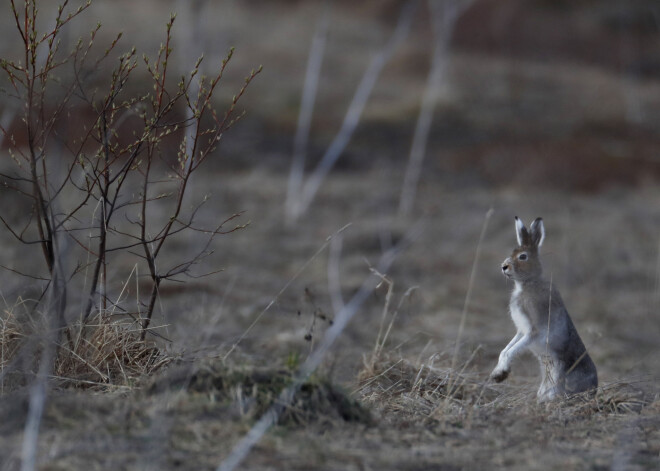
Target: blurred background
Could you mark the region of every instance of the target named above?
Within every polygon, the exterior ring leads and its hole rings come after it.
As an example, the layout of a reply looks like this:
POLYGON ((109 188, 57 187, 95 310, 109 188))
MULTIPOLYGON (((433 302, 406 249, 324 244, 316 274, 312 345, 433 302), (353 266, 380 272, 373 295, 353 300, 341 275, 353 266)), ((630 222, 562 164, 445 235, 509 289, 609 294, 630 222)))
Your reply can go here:
MULTIPOLYGON (((212 277, 162 286, 158 318, 178 347, 226 351, 240 337, 238 352, 271 358, 311 349, 336 307, 351 297, 383 251, 404 238, 414 224, 421 223, 422 231, 387 273, 394 281, 395 297, 416 286, 416 295, 406 298, 392 339, 412 352, 452 351, 481 232, 487 222, 462 341, 466 356, 480 346, 479 368, 488 371, 514 331, 506 311, 509 287, 499 274, 499 265, 514 245, 513 215, 528 222, 543 215, 547 231, 546 272, 556 280, 575 321, 605 379, 648 374, 657 379, 660 294, 660 4, 654 0, 438 0, 427 2, 382 1, 208 0, 95 0, 90 9, 70 24, 63 42, 86 36, 98 21, 103 25, 96 40, 103 45, 123 31, 116 55, 135 46, 139 54, 156 55, 171 13, 175 12, 173 55, 176 69, 183 75, 203 53, 202 72, 213 75, 232 46, 236 49, 215 99, 218 109, 224 109, 252 69, 264 67, 239 103, 247 115, 227 133, 203 174, 197 177, 191 201, 211 194, 211 202, 198 217, 211 221, 242 211, 250 227, 219 239, 206 268, 225 271, 212 277), (332 234, 348 223, 334 266, 326 253, 314 259, 300 276, 299 270, 332 234), (246 329, 273 299, 275 304, 245 338, 246 329), (292 283, 280 297, 279 290, 291 279, 292 283)), ((381 287, 350 329, 336 358, 338 377, 352 379, 363 351, 372 345, 386 294, 381 287)), ((0 57, 17 59, 20 42, 6 4, 0 17, 0 57)), ((21 108, 5 97, 0 102, 2 124, 20 136, 21 108)), ((31 256, 4 233, 2 263, 14 268, 31 256)), ((5 298, 16 297, 27 281, 4 271, 5 298)), ((132 266, 117 260, 110 270, 119 291, 132 266)), ((51 24, 55 3, 41 2, 40 22, 51 24)), ((174 249, 185 253, 197 240, 183 239, 174 249)), ((11 205, 12 194, 2 192, 3 207, 11 205)), ((536 365, 529 363, 530 376, 536 375, 536 365)), ((134 75, 147 78, 143 66, 134 75)), ((7 142, 1 149, 7 161, 7 142)))
MULTIPOLYGON (((191 68, 195 58, 204 53, 204 71, 214 72, 231 47, 237 48, 224 90, 230 97, 249 70, 263 64, 264 70, 242 103, 250 118, 236 130, 224 154, 227 163, 289 171, 310 52, 318 56, 318 84, 311 121, 307 166, 313 168, 338 132, 353 97, 373 58, 386 48, 402 15, 411 14, 409 28, 388 56, 365 103, 355 132, 338 162, 339 167, 361 169, 388 166, 401 170, 406 169, 416 123, 434 65, 441 69, 431 84, 435 89, 433 117, 424 161, 425 183, 556 188, 568 191, 596 191, 615 186, 636 186, 656 178, 660 169, 656 153, 659 100, 657 79, 660 71, 659 15, 657 2, 640 0, 558 1, 455 1, 419 2, 415 12, 406 12, 402 1, 355 2, 237 1, 107 2, 100 0, 77 22, 72 23, 71 39, 83 35, 99 20, 109 38, 123 30, 122 45, 135 45, 140 52, 154 54, 164 38, 164 26, 171 12, 176 12, 174 55, 182 72, 191 68), (324 44, 311 50, 317 35, 324 44)), ((15 39, 3 41, 3 56, 10 55, 15 39)))
MULTIPOLYGON (((389 52, 372 86, 355 131, 337 164, 343 168, 406 167, 423 98, 433 98, 433 115, 423 166, 435 182, 481 185, 556 188, 569 191, 594 191, 616 186, 635 186, 655 179, 660 170, 656 153, 659 98, 657 80, 660 73, 659 10, 654 0, 544 1, 443 0, 413 3, 416 9, 406 13, 406 2, 390 0, 369 2, 326 1, 233 1, 209 0, 138 2, 98 0, 65 30, 71 45, 100 21, 99 45, 123 32, 118 53, 136 45, 139 54, 155 54, 164 38, 166 21, 175 12, 173 55, 180 73, 190 70, 196 58, 204 54, 203 71, 211 75, 232 46, 237 50, 226 76, 225 101, 251 70, 263 64, 264 70, 242 102, 250 117, 236 132, 224 152, 224 165, 259 167, 289 171, 310 53, 317 56, 318 80, 307 149, 307 166, 313 168, 339 130, 352 99, 373 58, 386 49, 402 16, 410 13, 408 28, 389 52), (313 50, 314 38, 324 44, 313 50), (429 81, 434 66, 441 70, 429 81), (424 95, 430 84, 436 92, 424 95)), ((14 58, 19 42, 8 7, 2 18, 3 39, 0 49, 1 57, 14 58)), ((52 20, 56 3, 40 4, 40 18, 46 28, 52 20)))

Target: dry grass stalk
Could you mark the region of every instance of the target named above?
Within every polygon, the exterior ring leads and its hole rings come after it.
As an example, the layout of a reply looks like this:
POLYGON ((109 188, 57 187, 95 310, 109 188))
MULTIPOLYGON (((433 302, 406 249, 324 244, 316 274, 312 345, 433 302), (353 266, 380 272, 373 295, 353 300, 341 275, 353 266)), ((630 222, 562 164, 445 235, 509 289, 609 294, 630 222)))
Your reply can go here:
POLYGON ((382 355, 384 347, 388 339, 395 321, 405 301, 410 299, 415 291, 418 289, 418 286, 414 286, 407 289, 400 299, 396 309, 391 315, 389 322, 385 328, 387 318, 390 313, 390 306, 394 289, 394 281, 371 266, 370 272, 380 278, 382 282, 375 288, 377 289, 384 284, 387 286, 387 290, 377 337, 373 350, 368 360, 365 357, 364 366, 365 370, 370 371, 374 371, 374 365, 382 355))

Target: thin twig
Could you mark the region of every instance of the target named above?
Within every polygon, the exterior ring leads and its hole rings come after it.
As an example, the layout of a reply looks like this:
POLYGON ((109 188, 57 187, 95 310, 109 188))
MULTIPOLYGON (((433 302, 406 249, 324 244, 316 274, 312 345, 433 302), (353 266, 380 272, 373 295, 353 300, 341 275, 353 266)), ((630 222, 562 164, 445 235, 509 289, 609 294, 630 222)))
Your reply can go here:
POLYGON ((326 249, 333 239, 342 233, 352 225, 349 223, 344 226, 327 238, 324 243, 285 284, 275 296, 246 329, 222 358, 223 363, 227 359, 240 343, 249 333, 252 329, 260 320, 267 311, 275 304, 280 297, 289 287, 306 269, 311 263, 315 259, 326 249))
MULTIPOLYGON (((451 367, 450 371, 453 373, 455 370, 459 350, 467 315, 468 308, 471 299, 481 252, 482 244, 485 237, 489 221, 494 211, 492 207, 486 214, 475 252, 475 255, 471 271, 466 295, 463 307, 454 350, 452 358, 451 367)), ((453 376, 451 376, 447 390, 451 390, 453 385, 453 376)))

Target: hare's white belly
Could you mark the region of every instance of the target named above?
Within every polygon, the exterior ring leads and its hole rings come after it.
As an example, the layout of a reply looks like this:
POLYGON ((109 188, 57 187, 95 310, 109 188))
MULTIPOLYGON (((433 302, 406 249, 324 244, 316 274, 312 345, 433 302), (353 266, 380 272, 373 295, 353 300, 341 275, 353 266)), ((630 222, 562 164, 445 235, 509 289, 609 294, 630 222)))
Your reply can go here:
POLYGON ((523 312, 517 304, 511 303, 510 310, 511 317, 517 329, 517 331, 523 334, 527 334, 531 332, 532 329, 530 320, 528 316, 523 312))
POLYGON ((511 317, 517 329, 517 331, 523 334, 529 334, 532 329, 531 321, 530 320, 526 313, 524 313, 520 306, 519 300, 519 296, 523 288, 517 282, 514 291, 512 295, 509 308, 511 317))

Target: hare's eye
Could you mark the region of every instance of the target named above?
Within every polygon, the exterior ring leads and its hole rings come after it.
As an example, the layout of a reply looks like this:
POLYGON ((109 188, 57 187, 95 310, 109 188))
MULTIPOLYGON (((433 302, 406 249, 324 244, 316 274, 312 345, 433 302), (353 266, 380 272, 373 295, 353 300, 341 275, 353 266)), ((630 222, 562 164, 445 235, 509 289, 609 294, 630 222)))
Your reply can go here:
POLYGON ((522 253, 518 255, 518 259, 522 261, 527 260, 528 257, 526 253, 522 253))

